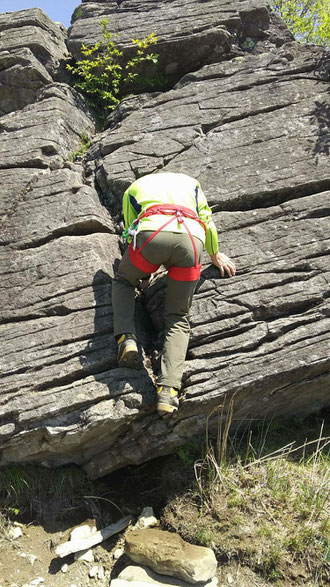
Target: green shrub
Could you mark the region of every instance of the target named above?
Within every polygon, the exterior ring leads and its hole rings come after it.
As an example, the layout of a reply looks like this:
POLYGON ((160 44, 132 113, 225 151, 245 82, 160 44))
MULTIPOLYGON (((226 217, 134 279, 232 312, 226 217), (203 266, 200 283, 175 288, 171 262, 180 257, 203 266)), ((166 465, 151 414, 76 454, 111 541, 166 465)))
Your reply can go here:
POLYGON ((81 45, 82 59, 77 61, 75 65, 67 65, 67 69, 73 74, 76 79, 74 86, 80 89, 87 97, 90 105, 96 112, 99 117, 104 121, 108 113, 114 109, 126 95, 132 93, 133 85, 144 84, 154 86, 159 78, 154 70, 154 77, 142 77, 141 73, 143 64, 150 63, 154 69, 158 61, 158 55, 149 51, 150 47, 158 41, 153 32, 142 39, 132 39, 132 46, 135 50, 135 54, 125 60, 123 53, 113 39, 113 33, 108 30, 108 20, 104 19, 99 22, 102 32, 102 41, 96 43, 92 46, 81 45))

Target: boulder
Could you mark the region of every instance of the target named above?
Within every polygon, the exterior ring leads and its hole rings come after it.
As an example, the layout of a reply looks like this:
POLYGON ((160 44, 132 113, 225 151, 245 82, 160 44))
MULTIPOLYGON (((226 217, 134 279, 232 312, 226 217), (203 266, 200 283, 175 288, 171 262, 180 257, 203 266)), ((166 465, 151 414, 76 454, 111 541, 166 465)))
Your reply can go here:
POLYGON ((129 532, 126 538, 125 547, 125 552, 134 562, 145 565, 160 574, 172 576, 179 578, 194 584, 208 581, 215 575, 217 567, 217 562, 214 553, 210 548, 192 545, 185 541, 177 534, 165 531, 152 529, 138 530, 129 532))
POLYGON ((56 25, 39 7, 15 12, 7 12, 0 14, 0 83, 2 87, 0 101, 0 115, 20 109, 36 100, 39 89, 53 81, 64 81, 66 77, 64 72, 69 56, 65 42, 66 38, 66 29, 61 25, 56 25))

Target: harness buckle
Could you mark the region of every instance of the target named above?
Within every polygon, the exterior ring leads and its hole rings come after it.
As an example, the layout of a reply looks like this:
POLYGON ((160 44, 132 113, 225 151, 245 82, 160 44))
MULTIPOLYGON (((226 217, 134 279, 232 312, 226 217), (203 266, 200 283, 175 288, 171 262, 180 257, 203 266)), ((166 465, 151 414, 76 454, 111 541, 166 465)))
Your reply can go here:
POLYGON ((181 211, 180 210, 176 210, 175 215, 176 213, 177 220, 179 224, 183 223, 184 222, 181 211))

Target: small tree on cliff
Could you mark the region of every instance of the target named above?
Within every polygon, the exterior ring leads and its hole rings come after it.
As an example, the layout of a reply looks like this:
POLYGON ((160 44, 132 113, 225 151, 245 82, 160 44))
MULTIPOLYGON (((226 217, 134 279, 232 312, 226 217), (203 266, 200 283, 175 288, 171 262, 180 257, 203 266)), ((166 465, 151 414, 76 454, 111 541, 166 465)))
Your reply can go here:
POLYGON ((149 48, 158 41, 153 32, 142 39, 132 39, 132 45, 135 49, 135 54, 125 61, 123 53, 113 40, 113 34, 108 29, 108 20, 104 19, 99 22, 102 32, 102 41, 98 42, 91 46, 81 45, 81 52, 84 58, 77 61, 75 65, 67 65, 67 69, 74 75, 76 79, 74 86, 82 90, 89 100, 89 104, 97 113, 100 118, 104 121, 108 113, 116 107, 124 97, 130 93, 134 83, 145 82, 153 83, 153 78, 144 78, 140 76, 141 65, 148 62, 155 66, 158 61, 158 54, 149 52, 149 48))
POLYGON ((270 5, 275 12, 281 16, 286 23, 289 29, 298 41, 310 43, 315 43, 329 48, 330 40, 330 4, 329 0, 269 0, 270 5))

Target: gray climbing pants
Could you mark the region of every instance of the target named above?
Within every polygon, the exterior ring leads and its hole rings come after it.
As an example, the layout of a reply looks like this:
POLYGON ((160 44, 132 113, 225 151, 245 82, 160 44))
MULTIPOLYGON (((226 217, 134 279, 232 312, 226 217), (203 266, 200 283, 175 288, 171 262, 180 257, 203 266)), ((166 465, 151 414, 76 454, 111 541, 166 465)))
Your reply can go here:
MULTIPOLYGON (((197 281, 177 281, 167 277, 167 285, 164 314, 165 330, 165 337, 161 360, 161 369, 156 383, 180 389, 184 365, 189 339, 190 328, 188 315, 197 281)), ((148 275, 133 265, 126 250, 112 284, 112 298, 114 322, 114 335, 117 336, 124 333, 136 333, 134 320, 135 304, 135 289, 141 279, 148 277, 148 275)), ((193 247, 190 238, 187 234, 161 231, 145 246, 142 253, 146 260, 156 265, 161 264, 165 266, 190 267, 195 263, 193 247)), ((144 231, 137 234, 137 248, 140 248, 152 233, 148 231, 144 231)), ((203 244, 199 239, 194 237, 198 257, 197 261, 199 264, 203 249, 203 244)))

